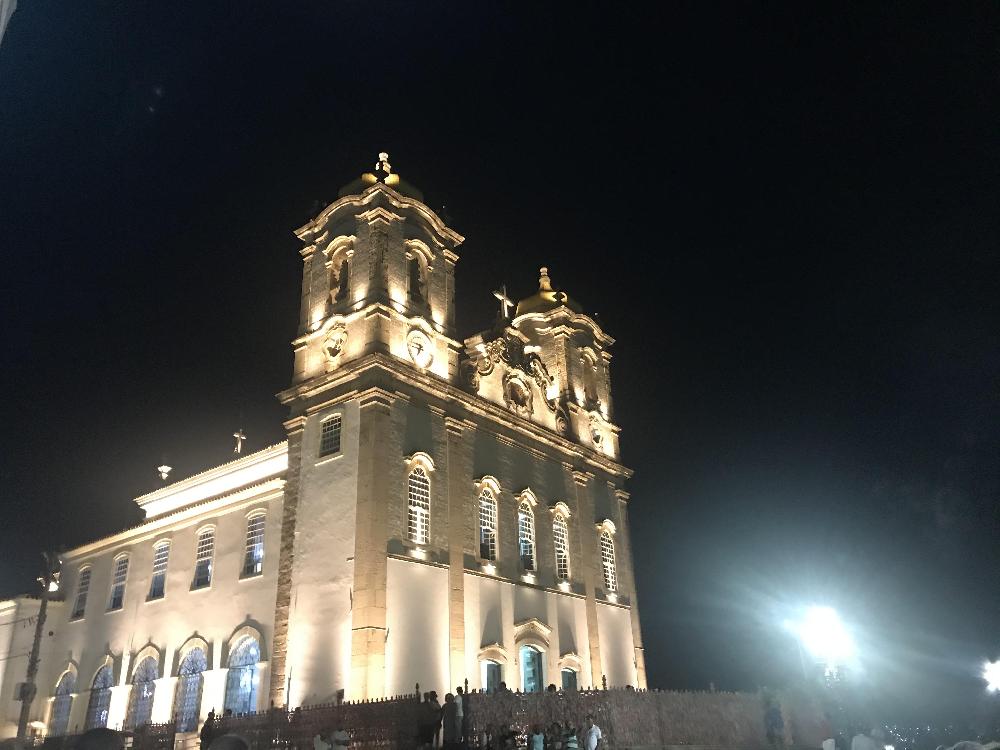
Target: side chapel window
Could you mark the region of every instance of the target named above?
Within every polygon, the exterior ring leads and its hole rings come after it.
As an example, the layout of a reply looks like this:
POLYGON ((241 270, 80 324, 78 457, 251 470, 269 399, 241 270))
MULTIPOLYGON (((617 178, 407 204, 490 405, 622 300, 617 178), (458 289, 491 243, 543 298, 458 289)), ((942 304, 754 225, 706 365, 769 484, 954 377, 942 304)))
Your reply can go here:
POLYGON ((80 570, 76 596, 73 609, 71 615, 72 620, 78 619, 84 616, 91 577, 91 568, 87 567, 80 570))
POLYGON ((212 574, 212 566, 214 554, 214 528, 208 528, 201 531, 198 536, 197 542, 195 570, 192 589, 198 589, 207 587, 211 584, 212 574))
POLYGON ((112 587, 108 607, 108 611, 114 611, 123 608, 129 562, 128 555, 123 555, 115 559, 113 566, 112 587))

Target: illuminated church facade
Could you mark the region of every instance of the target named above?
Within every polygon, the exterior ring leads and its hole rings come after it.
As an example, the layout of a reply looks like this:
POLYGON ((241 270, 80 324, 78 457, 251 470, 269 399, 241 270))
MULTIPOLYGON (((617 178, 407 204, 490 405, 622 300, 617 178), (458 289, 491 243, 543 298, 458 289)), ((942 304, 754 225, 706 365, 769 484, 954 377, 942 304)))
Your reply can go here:
POLYGON ((462 238, 425 205, 419 192, 398 178, 382 153, 375 170, 343 189, 338 199, 295 233, 302 242, 303 280, 292 384, 278 396, 289 409, 286 441, 136 498, 146 517, 142 524, 63 554, 59 599, 50 606, 32 718, 51 736, 93 727, 177 721, 180 731, 194 731, 210 709, 245 711, 410 693, 416 683, 442 694, 467 680, 471 688, 539 690, 551 683, 567 687, 646 685, 624 483, 631 473, 619 461, 618 429, 612 420, 609 370, 611 337, 541 270, 537 294, 515 303, 500 292, 497 326, 460 342, 455 333, 455 267, 462 238))

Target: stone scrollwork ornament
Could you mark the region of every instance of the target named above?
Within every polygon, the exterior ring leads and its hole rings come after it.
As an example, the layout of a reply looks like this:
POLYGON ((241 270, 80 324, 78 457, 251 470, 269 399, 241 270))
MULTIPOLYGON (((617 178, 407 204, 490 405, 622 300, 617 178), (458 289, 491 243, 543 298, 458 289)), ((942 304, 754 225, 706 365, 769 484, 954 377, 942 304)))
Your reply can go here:
POLYGON ((323 347, 323 351, 329 363, 334 364, 343 351, 347 343, 348 333, 345 326, 340 325, 331 329, 324 340, 323 347))
POLYGON ((506 406, 522 417, 530 417, 533 412, 532 393, 530 386, 517 372, 509 371, 505 375, 503 381, 503 393, 506 406))

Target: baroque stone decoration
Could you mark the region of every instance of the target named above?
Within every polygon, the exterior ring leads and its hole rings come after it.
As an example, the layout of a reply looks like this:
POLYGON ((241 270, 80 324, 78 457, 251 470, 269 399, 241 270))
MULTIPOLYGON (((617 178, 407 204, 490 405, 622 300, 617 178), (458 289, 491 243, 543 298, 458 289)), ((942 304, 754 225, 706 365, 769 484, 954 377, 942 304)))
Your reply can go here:
POLYGON ((343 352, 347 342, 348 334, 347 328, 342 324, 333 326, 327 335, 323 346, 323 350, 327 358, 331 363, 335 363, 337 359, 343 352))

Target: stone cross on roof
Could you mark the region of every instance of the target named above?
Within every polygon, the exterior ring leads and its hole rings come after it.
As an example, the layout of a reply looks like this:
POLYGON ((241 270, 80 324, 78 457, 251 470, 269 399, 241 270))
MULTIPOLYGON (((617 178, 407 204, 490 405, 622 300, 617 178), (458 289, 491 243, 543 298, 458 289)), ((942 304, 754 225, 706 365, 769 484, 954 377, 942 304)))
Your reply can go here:
POLYGON ((514 306, 514 302, 507 296, 506 288, 504 284, 500 290, 492 292, 494 296, 500 303, 502 315, 505 319, 509 317, 509 309, 514 306))

